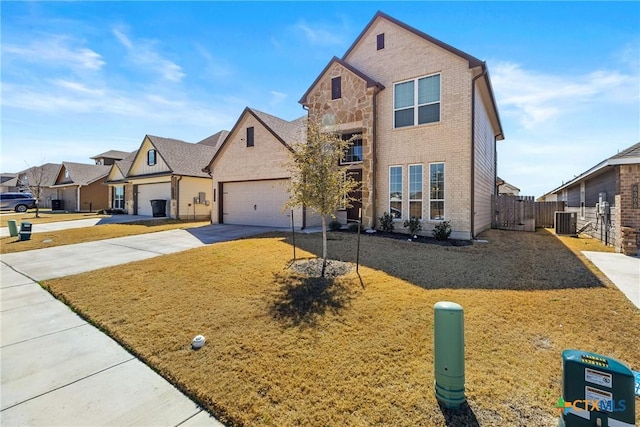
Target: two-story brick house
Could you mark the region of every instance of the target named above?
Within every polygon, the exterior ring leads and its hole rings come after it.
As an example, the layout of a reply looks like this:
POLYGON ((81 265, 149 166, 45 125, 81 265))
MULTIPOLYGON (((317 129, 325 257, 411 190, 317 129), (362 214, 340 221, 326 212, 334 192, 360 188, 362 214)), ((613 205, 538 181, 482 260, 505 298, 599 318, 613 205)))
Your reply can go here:
MULTIPOLYGON (((336 125, 346 139, 358 134, 343 161, 352 177, 361 182, 361 186, 352 196, 358 199, 351 208, 339 211, 337 216, 343 223, 357 218, 361 211, 365 227, 375 228, 379 217, 387 211, 400 223, 395 229, 402 230, 402 222, 411 217, 421 218, 423 233, 428 235, 434 226, 444 221, 451 222, 453 238, 470 239, 491 225, 492 206, 491 199, 496 190, 496 140, 504 139, 486 63, 379 12, 373 18, 342 58, 332 58, 299 101, 308 112, 308 119, 336 125)), ((300 119, 289 122, 247 107, 205 171, 213 178, 212 223, 223 223, 285 226, 291 223, 291 213, 281 209, 288 199, 287 188, 290 173, 285 166, 291 146, 300 140, 305 124, 300 119)), ((304 209, 293 213, 295 225, 302 226, 316 224, 318 218, 304 209)))
POLYGON ((428 234, 436 224, 449 220, 453 229, 452 237, 469 239, 490 227, 492 210, 491 198, 496 188, 496 141, 504 138, 487 68, 485 63, 379 11, 342 57, 332 59, 299 101, 308 111, 309 119, 336 124, 344 135, 361 134, 361 138, 354 143, 345 160, 355 177, 361 180, 361 203, 364 226, 375 227, 378 218, 385 212, 392 214, 400 224, 395 229, 402 229, 402 222, 412 216, 422 219, 423 233, 428 234))

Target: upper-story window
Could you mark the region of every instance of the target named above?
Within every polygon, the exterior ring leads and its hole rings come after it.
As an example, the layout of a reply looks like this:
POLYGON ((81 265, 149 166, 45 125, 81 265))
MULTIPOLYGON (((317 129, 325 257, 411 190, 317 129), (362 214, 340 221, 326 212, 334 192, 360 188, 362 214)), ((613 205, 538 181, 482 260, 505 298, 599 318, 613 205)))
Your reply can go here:
POLYGON ((335 77, 331 79, 331 94, 332 100, 339 99, 341 98, 341 77, 335 77))
POLYGON ((346 141, 350 141, 350 145, 346 152, 344 158, 340 163, 342 164, 362 162, 363 158, 362 133, 350 133, 348 134, 343 134, 342 139, 346 141))
POLYGON ((394 127, 397 128, 441 121, 440 120, 440 75, 437 74, 429 76, 394 84, 394 127))
POLYGON ((253 147, 254 145, 254 127, 247 127, 246 132, 246 146, 249 147, 253 147))
POLYGON ((377 50, 381 50, 384 49, 385 45, 385 37, 384 33, 382 33, 377 35, 377 50))
POLYGON ((147 165, 152 166, 156 164, 156 150, 154 149, 150 149, 147 153, 147 165))

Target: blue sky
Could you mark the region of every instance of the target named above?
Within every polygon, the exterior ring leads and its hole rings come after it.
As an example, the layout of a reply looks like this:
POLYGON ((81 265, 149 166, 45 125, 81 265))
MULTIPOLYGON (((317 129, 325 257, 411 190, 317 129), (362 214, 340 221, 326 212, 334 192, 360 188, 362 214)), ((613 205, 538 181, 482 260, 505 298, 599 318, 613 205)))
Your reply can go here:
POLYGON ((134 151, 148 134, 196 142, 223 129, 230 130, 246 105, 291 121, 305 113, 297 101, 333 56, 341 57, 378 9, 432 36, 487 62, 506 138, 498 144, 498 174, 528 195, 539 196, 619 151, 640 141, 640 2, 120 2, 12 2, 0 1, 2 93, 1 104, 2 172, 15 172, 44 162, 91 162, 90 157, 111 149, 134 151))

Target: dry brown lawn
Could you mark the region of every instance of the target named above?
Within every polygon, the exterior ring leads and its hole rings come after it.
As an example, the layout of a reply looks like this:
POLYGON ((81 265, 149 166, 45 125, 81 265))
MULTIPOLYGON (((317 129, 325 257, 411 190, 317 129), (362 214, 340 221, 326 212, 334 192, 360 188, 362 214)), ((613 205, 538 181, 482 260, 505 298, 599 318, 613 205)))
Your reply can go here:
MULTIPOLYGON (((639 369, 640 313, 618 290, 591 273, 590 267, 549 232, 522 233, 491 230, 483 236, 489 242, 465 247, 444 247, 366 236, 362 237, 360 277, 353 272, 336 280, 306 279, 286 268, 293 255, 289 236, 275 235, 217 244, 118 267, 45 282, 44 286, 102 329, 229 425, 462 426, 556 426, 556 402, 561 393, 561 351, 570 347, 605 354, 639 369), (461 412, 440 409, 434 396, 433 349, 433 305, 444 300, 457 302, 464 307, 465 324, 466 392, 468 403, 461 412), (190 348, 191 338, 202 333, 208 342, 197 352, 190 348)), ((353 260, 356 241, 354 234, 331 233, 330 253, 347 261, 353 260)), ((320 246, 320 235, 296 235, 298 257, 312 257, 320 246)), ((636 399, 636 413, 640 415, 640 405, 636 399)))
POLYGON ((195 222, 182 220, 164 219, 157 219, 117 224, 104 224, 81 228, 39 233, 32 233, 30 240, 20 241, 18 237, 8 237, 0 238, 0 254, 19 252, 50 247, 93 241, 168 230, 198 227, 211 224, 208 222, 195 222))

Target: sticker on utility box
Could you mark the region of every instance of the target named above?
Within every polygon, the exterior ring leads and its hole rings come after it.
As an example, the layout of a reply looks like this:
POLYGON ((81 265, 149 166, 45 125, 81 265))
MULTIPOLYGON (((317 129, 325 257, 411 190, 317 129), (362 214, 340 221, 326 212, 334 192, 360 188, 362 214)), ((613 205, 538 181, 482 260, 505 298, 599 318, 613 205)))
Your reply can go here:
POLYGON ((585 381, 588 382, 599 385, 611 388, 612 386, 612 374, 596 370, 589 368, 585 368, 585 381))
POLYGON ((589 386, 585 386, 585 401, 598 402, 598 408, 601 410, 605 410, 609 412, 613 412, 613 395, 612 393, 601 390, 589 386))

